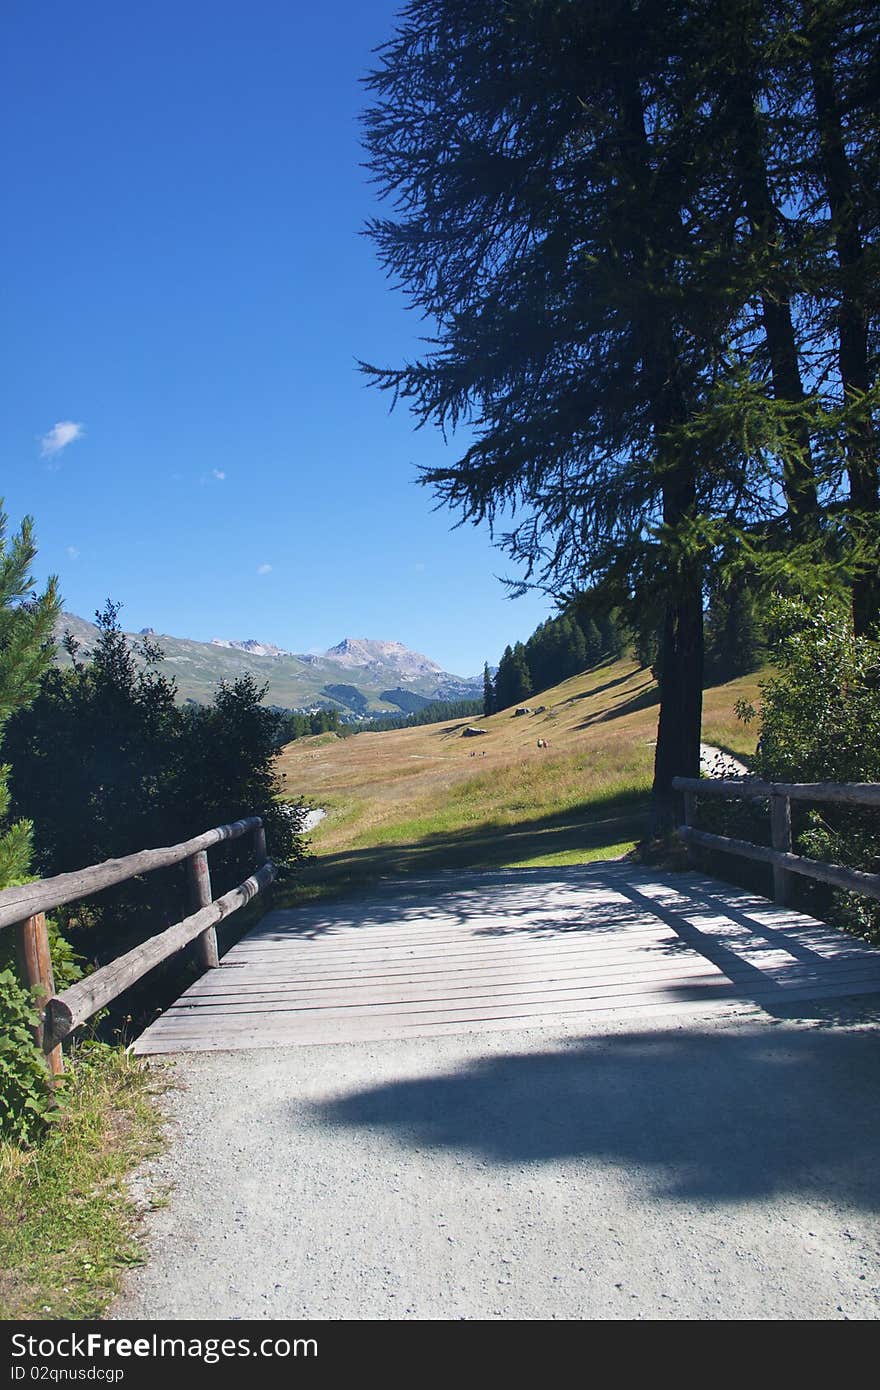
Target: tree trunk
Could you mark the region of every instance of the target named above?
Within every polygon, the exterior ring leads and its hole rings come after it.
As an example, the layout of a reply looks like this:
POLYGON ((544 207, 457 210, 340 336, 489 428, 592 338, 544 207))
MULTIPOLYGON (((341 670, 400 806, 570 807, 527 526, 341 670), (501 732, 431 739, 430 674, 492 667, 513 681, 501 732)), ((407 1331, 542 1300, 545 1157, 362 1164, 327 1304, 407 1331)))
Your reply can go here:
MULTIPOLYGON (((671 535, 673 544, 666 543, 665 613, 660 655, 661 695, 652 797, 652 831, 656 836, 670 832, 676 823, 672 778, 679 775, 698 776, 701 729, 703 665, 703 561, 699 555, 688 555, 674 545, 682 527, 697 516, 697 491, 694 461, 680 453, 670 458, 668 432, 687 419, 688 406, 680 381, 675 333, 662 292, 648 296, 643 308, 644 366, 661 487, 664 526, 671 535)), ((630 235, 639 263, 647 266, 653 246, 663 246, 669 227, 661 222, 664 214, 680 219, 679 208, 656 209, 650 174, 650 152, 642 93, 630 70, 625 71, 619 89, 624 144, 620 154, 639 196, 640 212, 630 226, 630 235)))
MULTIPOLYGON (((731 102, 736 131, 736 158, 745 209, 756 239, 765 243, 773 256, 777 242, 778 215, 771 195, 761 132, 754 96, 753 60, 744 43, 741 55, 741 70, 736 77, 731 102)), ((800 405, 805 401, 788 286, 783 272, 775 269, 761 289, 761 314, 770 366, 773 393, 775 400, 800 405)), ((783 485, 792 533, 799 538, 807 537, 816 527, 819 511, 809 429, 804 417, 795 416, 789 445, 783 460, 783 485)))
MULTIPOLYGON (((660 659, 661 698, 654 772, 652 811, 652 834, 660 837, 671 832, 677 824, 676 808, 677 798, 671 785, 675 776, 699 776, 704 656, 702 565, 698 560, 685 560, 680 563, 667 595, 660 659)), ((693 515, 696 503, 696 491, 692 471, 684 470, 664 488, 664 523, 673 528, 693 515)))
MULTIPOLYGON (((810 41, 810 68, 819 138, 820 174, 833 221, 835 249, 841 274, 838 320, 838 360, 845 401, 854 408, 872 386, 869 361, 868 316, 864 298, 865 265, 854 182, 846 151, 840 104, 836 88, 833 61, 832 33, 826 24, 813 29, 810 41)), ((880 619, 880 584, 876 564, 877 520, 880 513, 880 480, 871 412, 854 413, 846 429, 846 449, 852 511, 861 522, 868 522, 872 550, 867 567, 854 578, 852 599, 854 624, 857 635, 870 631, 880 619)))

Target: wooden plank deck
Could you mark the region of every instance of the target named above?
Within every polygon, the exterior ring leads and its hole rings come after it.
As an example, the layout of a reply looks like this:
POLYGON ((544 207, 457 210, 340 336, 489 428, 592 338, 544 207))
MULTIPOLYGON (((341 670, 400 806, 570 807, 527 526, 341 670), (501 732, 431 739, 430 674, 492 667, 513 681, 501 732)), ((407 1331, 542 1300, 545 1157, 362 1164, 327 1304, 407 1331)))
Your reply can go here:
POLYGON ((134 1052, 149 1054, 331 1043, 587 1022, 597 1014, 702 1009, 738 1004, 766 1009, 799 1001, 880 991, 880 952, 807 916, 698 874, 667 874, 616 863, 569 868, 438 875, 386 884, 363 898, 270 913, 135 1041, 134 1052))

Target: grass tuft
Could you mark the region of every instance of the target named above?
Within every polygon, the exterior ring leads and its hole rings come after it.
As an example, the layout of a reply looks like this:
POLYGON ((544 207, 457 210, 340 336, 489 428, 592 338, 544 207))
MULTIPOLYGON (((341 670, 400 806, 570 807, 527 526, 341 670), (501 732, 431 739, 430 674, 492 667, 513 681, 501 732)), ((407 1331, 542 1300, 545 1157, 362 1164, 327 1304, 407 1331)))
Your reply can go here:
POLYGON ((154 1099, 165 1086, 158 1073, 120 1049, 87 1042, 67 1060, 60 1114, 47 1139, 38 1147, 27 1151, 9 1143, 0 1144, 0 1317, 6 1320, 53 1319, 88 1319, 100 1316, 118 1291, 124 1268, 141 1262, 142 1252, 138 1237, 139 1213, 125 1181, 138 1162, 160 1150, 162 1121, 154 1099))

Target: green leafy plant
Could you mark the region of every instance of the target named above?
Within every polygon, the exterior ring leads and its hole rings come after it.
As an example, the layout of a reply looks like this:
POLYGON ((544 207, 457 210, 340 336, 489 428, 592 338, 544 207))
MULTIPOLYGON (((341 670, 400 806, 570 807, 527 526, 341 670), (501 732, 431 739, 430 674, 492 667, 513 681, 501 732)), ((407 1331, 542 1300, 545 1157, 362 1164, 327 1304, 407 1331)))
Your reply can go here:
MULTIPOLYGON (((819 782, 880 782, 880 651, 876 642, 855 634, 849 609, 831 600, 806 601, 790 598, 776 601, 770 612, 771 637, 776 674, 761 685, 760 739, 752 770, 766 781, 819 782)), ((874 872, 880 871, 880 816, 874 809, 825 803, 805 812, 793 803, 796 849, 806 856, 874 872)), ((880 904, 863 896, 809 886, 804 904, 869 939, 880 939, 880 904)), ((739 704, 737 713, 748 721, 758 716, 750 704, 739 704)))
MULTIPOLYGON (((800 598, 778 599, 770 608, 772 654, 777 673, 761 685, 760 736, 754 770, 769 781, 880 781, 880 652, 875 641, 855 636, 847 608, 828 599, 809 604, 800 598)), ((755 717, 754 708, 741 703, 736 712, 747 721, 755 717)))
MULTIPOLYGON (((30 569, 36 554, 31 519, 25 517, 17 534, 7 539, 7 519, 0 506, 0 735, 4 732, 10 716, 33 701, 41 678, 51 664, 53 650, 52 631, 60 606, 55 579, 51 578, 42 596, 35 596, 30 569)), ((47 1082, 47 1069, 32 1034, 36 1016, 33 1002, 11 967, 12 941, 8 928, 0 936, 0 1136, 28 1144, 44 1133, 50 1115, 52 1099, 47 1082)), ((31 868, 32 824, 20 816, 10 821, 9 766, 0 766, 0 889, 27 881, 31 868)))
POLYGON ((53 1100, 47 1087, 47 1073, 44 1061, 34 1042, 33 1029, 35 1010, 27 992, 10 969, 2 969, 0 973, 0 1014, 4 1023, 0 1035, 0 1137, 24 1144, 32 1143, 44 1133, 51 1117, 53 1100))

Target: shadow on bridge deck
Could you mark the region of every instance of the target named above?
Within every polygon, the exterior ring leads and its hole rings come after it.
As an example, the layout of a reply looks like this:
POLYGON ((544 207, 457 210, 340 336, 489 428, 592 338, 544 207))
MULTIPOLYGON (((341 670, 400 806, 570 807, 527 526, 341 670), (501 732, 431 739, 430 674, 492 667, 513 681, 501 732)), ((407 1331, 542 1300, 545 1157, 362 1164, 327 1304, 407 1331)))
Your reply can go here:
POLYGON ((580 1027, 598 1015, 750 1008, 784 1016, 795 1005, 880 991, 880 952, 815 920, 704 876, 656 872, 616 861, 569 868, 443 873, 388 882, 357 898, 272 912, 139 1037, 133 1048, 138 1054, 224 1050, 382 1039, 553 1025, 580 1027))

